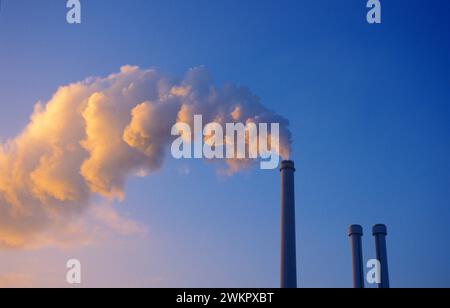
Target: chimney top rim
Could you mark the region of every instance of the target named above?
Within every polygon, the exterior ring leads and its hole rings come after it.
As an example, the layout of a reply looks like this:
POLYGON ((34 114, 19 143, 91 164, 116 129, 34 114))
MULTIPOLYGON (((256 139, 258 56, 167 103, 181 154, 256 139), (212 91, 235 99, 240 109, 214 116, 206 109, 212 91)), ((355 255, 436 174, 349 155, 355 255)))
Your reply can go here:
POLYGON ((296 171, 295 166, 295 165, 294 161, 290 160, 283 160, 281 164, 280 171, 283 171, 285 169, 293 169, 291 170, 296 171))
POLYGON ((363 227, 360 225, 351 225, 349 228, 349 236, 356 235, 364 236, 363 235, 363 227))
POLYGON ((373 226, 373 235, 387 235, 387 226, 383 224, 377 224, 373 226))

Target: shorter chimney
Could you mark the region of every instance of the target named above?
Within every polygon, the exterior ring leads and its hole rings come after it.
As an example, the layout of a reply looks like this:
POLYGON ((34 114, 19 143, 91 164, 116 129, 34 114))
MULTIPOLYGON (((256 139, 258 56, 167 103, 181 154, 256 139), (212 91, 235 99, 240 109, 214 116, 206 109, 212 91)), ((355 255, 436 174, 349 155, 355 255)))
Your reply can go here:
POLYGON ((359 225, 351 225, 349 229, 349 234, 351 241, 352 255, 353 277, 353 282, 354 288, 365 288, 364 281, 363 259, 362 244, 363 228, 359 225))
POLYGON ((294 180, 295 166, 293 161, 283 161, 281 165, 281 247, 281 288, 297 288, 297 277, 296 254, 296 237, 295 214, 295 189, 294 180))

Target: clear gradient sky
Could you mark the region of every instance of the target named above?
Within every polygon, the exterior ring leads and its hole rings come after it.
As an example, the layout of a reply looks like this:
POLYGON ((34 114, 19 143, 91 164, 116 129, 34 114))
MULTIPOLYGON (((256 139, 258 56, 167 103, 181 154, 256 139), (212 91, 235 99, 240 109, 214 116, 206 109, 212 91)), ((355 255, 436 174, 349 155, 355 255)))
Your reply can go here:
MULTIPOLYGON (((27 124, 36 101, 48 101, 58 87, 92 76, 107 76, 127 64, 156 69, 174 76, 182 76, 189 68, 205 65, 218 84, 225 82, 248 86, 269 107, 290 120, 294 141, 293 158, 298 166, 296 175, 299 283, 303 287, 351 287, 351 262, 347 228, 352 222, 365 226, 364 251, 366 260, 375 256, 370 229, 373 224, 386 223, 389 229, 388 245, 392 287, 450 287, 450 37, 450 3, 446 0, 384 0, 382 25, 369 25, 366 21, 366 0, 308 0, 163 0, 82 0, 82 25, 66 24, 65 0, 3 0, 0 15, 0 140, 16 136, 27 124)), ((219 176, 213 166, 197 161, 176 161, 168 156, 163 169, 145 178, 131 178, 127 185, 125 202, 115 205, 122 213, 148 227, 148 236, 119 237, 87 247, 49 248, 32 251, 10 250, 0 251, 0 285, 65 286, 65 262, 72 257, 82 261, 84 286, 215 287, 275 287, 279 285, 279 175, 277 171, 250 170, 230 177, 219 176)))

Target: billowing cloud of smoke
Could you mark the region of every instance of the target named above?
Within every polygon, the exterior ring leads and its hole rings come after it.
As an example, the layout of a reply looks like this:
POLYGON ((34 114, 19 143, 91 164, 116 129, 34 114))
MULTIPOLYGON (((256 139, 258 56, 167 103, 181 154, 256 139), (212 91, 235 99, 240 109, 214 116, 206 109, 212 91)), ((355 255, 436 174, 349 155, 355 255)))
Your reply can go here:
MULTIPOLYGON (((9 140, 0 146, 0 247, 23 248, 76 241, 89 242, 89 230, 80 235, 80 230, 85 230, 86 221, 79 220, 83 213, 91 213, 92 223, 98 221, 123 234, 138 233, 142 231, 142 226, 119 216, 116 212, 105 207, 90 207, 95 196, 100 196, 108 200, 124 200, 124 186, 127 176, 141 172, 150 173, 160 168, 172 141, 171 128, 177 121, 192 123, 194 114, 202 114, 206 123, 213 121, 221 123, 231 122, 280 123, 281 154, 288 155, 291 143, 287 120, 266 109, 247 88, 229 85, 217 88, 204 68, 191 69, 181 81, 174 81, 153 70, 142 70, 137 67, 124 66, 119 73, 103 78, 89 78, 81 82, 59 88, 49 103, 36 105, 29 124, 16 138, 9 140)), ((229 171, 234 172, 249 164, 248 160, 228 160, 229 171)))

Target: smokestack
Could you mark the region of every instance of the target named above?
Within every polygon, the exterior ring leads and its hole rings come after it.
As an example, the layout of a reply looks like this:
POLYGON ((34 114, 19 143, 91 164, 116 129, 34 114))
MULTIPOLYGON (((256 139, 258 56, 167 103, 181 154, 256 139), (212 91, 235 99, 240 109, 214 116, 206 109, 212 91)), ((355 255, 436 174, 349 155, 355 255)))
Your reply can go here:
POLYGON ((295 215, 295 188, 294 181, 295 165, 293 161, 283 161, 281 165, 281 227, 281 288, 297 288, 297 277, 296 254, 296 238, 295 215))
POLYGON ((352 254, 353 274, 353 282, 354 288, 364 288, 364 280, 363 261, 362 242, 363 230, 362 226, 358 225, 351 225, 349 229, 349 235, 351 239, 352 254))
POLYGON ((373 236, 375 237, 376 253, 377 258, 380 263, 381 267, 381 283, 379 284, 379 288, 390 288, 389 275, 388 265, 387 250, 386 244, 387 228, 384 224, 378 224, 373 227, 373 236))

